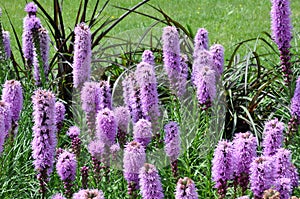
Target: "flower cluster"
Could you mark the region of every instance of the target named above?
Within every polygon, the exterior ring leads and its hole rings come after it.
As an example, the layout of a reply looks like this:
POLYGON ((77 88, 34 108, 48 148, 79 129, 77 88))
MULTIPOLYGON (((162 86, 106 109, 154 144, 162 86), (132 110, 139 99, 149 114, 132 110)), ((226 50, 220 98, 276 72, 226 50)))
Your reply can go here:
POLYGON ((152 137, 152 133, 151 122, 148 122, 150 121, 143 119, 141 119, 134 125, 133 130, 133 136, 134 140, 140 143, 146 148, 147 146, 151 141, 152 137))
POLYGON ((179 179, 176 186, 175 199, 198 199, 198 197, 197 190, 193 181, 193 180, 187 177, 184 177, 179 179))

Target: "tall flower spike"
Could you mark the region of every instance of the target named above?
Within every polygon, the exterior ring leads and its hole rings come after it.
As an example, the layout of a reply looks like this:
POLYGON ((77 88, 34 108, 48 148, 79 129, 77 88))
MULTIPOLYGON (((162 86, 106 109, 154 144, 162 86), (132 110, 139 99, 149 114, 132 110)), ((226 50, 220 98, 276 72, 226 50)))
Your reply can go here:
POLYGON ((218 79, 221 77, 224 70, 224 47, 222 45, 218 44, 214 44, 214 45, 210 47, 210 52, 212 56, 213 63, 213 67, 216 73, 217 80, 218 79))
POLYGON ((262 156, 257 158, 252 161, 250 168, 250 179, 251 189, 256 199, 257 198, 261 198, 263 194, 264 191, 270 188, 271 188, 274 177, 273 172, 274 166, 271 158, 269 157, 262 156))
POLYGON ((45 28, 43 28, 43 27, 39 29, 38 32, 40 43, 40 48, 41 56, 43 64, 43 67, 46 79, 48 79, 49 67, 49 60, 48 62, 49 56, 49 50, 50 38, 48 32, 45 28))
POLYGON ((197 74, 194 80, 194 84, 196 85, 197 91, 197 96, 199 104, 204 110, 210 107, 211 107, 212 103, 216 96, 216 88, 215 71, 211 70, 209 67, 205 66, 197 74))
POLYGON ((10 104, 4 101, 0 101, 0 115, 2 115, 4 120, 4 132, 1 133, 4 133, 5 137, 5 139, 8 135, 11 129, 12 121, 12 116, 10 104))
POLYGON ((127 107, 123 106, 122 106, 114 108, 114 112, 115 118, 118 125, 117 135, 118 141, 121 147, 124 147, 125 143, 126 145, 127 135, 127 129, 129 124, 130 118, 130 114, 127 107))
POLYGON ((275 188, 280 194, 280 199, 290 199, 290 197, 292 193, 291 180, 288 178, 279 178, 281 179, 277 179, 275 183, 275 188))
POLYGON ((278 122, 278 118, 276 118, 267 122, 266 122, 263 133, 263 140, 262 144, 263 148, 263 154, 266 156, 271 156, 275 154, 277 149, 281 148, 283 141, 283 137, 284 123, 279 121, 278 122))
POLYGON ((84 189, 82 190, 81 190, 73 195, 73 199, 105 199, 104 196, 103 192, 101 190, 93 189, 84 189))
POLYGON ((139 179, 138 175, 140 170, 144 164, 146 160, 146 156, 145 149, 141 144, 135 141, 131 141, 133 142, 128 143, 125 147, 123 159, 123 170, 124 176, 128 184, 128 194, 133 196, 136 189, 137 191, 139 179))
POLYGON ((212 167, 212 178, 215 183, 216 183, 215 187, 218 189, 218 193, 220 197, 220 198, 224 198, 226 194, 227 190, 227 181, 231 179, 232 179, 234 170, 233 169, 234 164, 233 161, 233 150, 232 143, 224 140, 223 140, 218 143, 217 147, 214 152, 214 157, 212 161, 213 166, 212 167))
POLYGON ((93 174, 95 180, 99 182, 100 182, 101 176, 100 172, 102 168, 101 165, 101 159, 103 156, 105 152, 105 147, 106 147, 104 143, 100 140, 96 139, 91 141, 88 146, 88 150, 91 155, 92 159, 94 175, 93 174))
POLYGON ((154 165, 146 163, 141 169, 139 175, 139 177, 140 181, 139 181, 141 193, 143 199, 154 199, 152 198, 159 199, 163 199, 164 197, 162 186, 161 182, 160 177, 156 168, 154 165))
POLYGON ((81 23, 75 27, 74 34, 75 34, 74 49, 73 73, 73 77, 74 87, 76 88, 80 88, 83 86, 84 82, 89 81, 90 77, 91 69, 91 55, 92 57, 91 48, 91 33, 89 28, 85 23, 81 23))
POLYGON ((292 138, 292 134, 293 135, 297 132, 299 124, 300 124, 300 76, 299 76, 296 82, 296 86, 294 92, 294 94, 291 100, 290 111, 291 117, 288 123, 288 135, 286 139, 288 139, 292 138))
POLYGON ((2 31, 3 40, 4 48, 6 56, 6 59, 9 59, 11 56, 11 47, 10 40, 10 36, 8 31, 2 31))
POLYGON ((67 151, 65 151, 61 154, 60 154, 56 165, 56 169, 59 176, 62 181, 63 181, 65 190, 65 195, 70 197, 72 194, 71 188, 75 179, 76 175, 77 164, 76 160, 75 155, 67 151))
POLYGON ((116 134, 117 126, 116 120, 114 114, 110 109, 106 108, 102 110, 97 114, 96 123, 96 137, 109 147, 115 143, 116 134))
POLYGON ((196 188, 194 183, 190 178, 186 177, 179 179, 176 186, 175 199, 198 199, 197 189, 196 188))
POLYGON ((56 124, 57 130, 58 132, 62 129, 63 123, 64 118, 65 120, 65 113, 66 111, 65 107, 63 103, 58 101, 58 102, 55 103, 56 115, 56 124))
POLYGON ((176 178, 177 176, 177 169, 178 171, 177 164, 177 160, 180 154, 180 147, 181 143, 179 127, 177 123, 172 121, 167 124, 166 124, 164 128, 165 134, 164 142, 165 144, 165 151, 170 160, 173 174, 176 178))
POLYGON ((152 133, 151 122, 148 122, 150 121, 143 119, 141 119, 134 125, 133 130, 133 136, 134 140, 140 143, 146 148, 147 146, 151 141, 152 137, 152 133))
POLYGON ((55 97, 53 93, 49 91, 39 89, 34 92, 32 99, 33 105, 33 117, 34 121, 33 132, 32 151, 33 155, 35 169, 38 173, 37 177, 40 182, 41 190, 44 198, 46 190, 46 185, 49 179, 48 179, 51 173, 52 172, 56 146, 57 142, 56 138, 55 113, 55 97))
POLYGON ((100 97, 99 110, 106 109, 104 108, 112 109, 112 100, 110 87, 109 82, 105 81, 100 81, 99 85, 100 87, 100 97))
POLYGON ((194 60, 198 55, 199 51, 206 50, 210 49, 209 48, 209 43, 208 32, 207 30, 203 28, 199 28, 194 39, 194 55, 193 53, 194 60))
POLYGON ((83 168, 82 166, 80 170, 81 174, 81 178, 82 176, 81 181, 82 187, 83 189, 87 189, 88 185, 88 175, 89 167, 85 166, 83 166, 83 168))
POLYGON ((82 142, 79 136, 80 134, 80 129, 76 126, 71 126, 67 132, 67 135, 71 138, 72 142, 72 152, 77 155, 75 156, 78 158, 80 156, 81 144, 82 142))
POLYGON ((256 138, 249 132, 245 132, 247 133, 241 133, 235 134, 235 136, 233 140, 233 157, 235 165, 234 171, 235 179, 237 182, 242 188, 243 194, 244 194, 248 187, 249 182, 250 166, 250 165, 252 161, 257 155, 256 151, 257 147, 257 145, 256 138))
POLYGON ((272 0, 271 17, 271 23, 272 35, 274 40, 277 45, 280 52, 281 65, 282 71, 284 75, 284 78, 287 84, 289 84, 291 80, 292 73, 290 59, 290 51, 292 35, 292 26, 290 16, 291 15, 290 4, 289 0, 272 0))
POLYGON ((187 63, 188 59, 186 55, 181 54, 180 67, 180 73, 178 75, 178 82, 176 84, 177 92, 177 96, 181 97, 185 94, 186 90, 186 87, 188 75, 188 65, 187 63))
POLYGON ((197 79, 199 75, 204 67, 208 67, 209 69, 214 71, 215 74, 216 72, 214 69, 213 56, 211 52, 207 50, 201 50, 196 58, 194 58, 192 68, 192 76, 191 78, 194 85, 196 85, 195 82, 197 79))
POLYGON ((155 58, 152 51, 148 50, 145 50, 142 55, 142 62, 145 62, 153 66, 155 65, 155 63, 154 58, 155 58))

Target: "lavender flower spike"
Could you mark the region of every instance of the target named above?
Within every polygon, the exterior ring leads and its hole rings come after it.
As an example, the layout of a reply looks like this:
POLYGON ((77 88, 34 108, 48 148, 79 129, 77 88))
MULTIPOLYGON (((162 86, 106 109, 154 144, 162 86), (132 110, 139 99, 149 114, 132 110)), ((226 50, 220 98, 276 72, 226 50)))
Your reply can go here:
POLYGON ((233 171, 234 173, 233 166, 234 166, 233 159, 233 149, 232 144, 233 143, 223 140, 218 143, 217 147, 214 152, 214 157, 212 161, 213 166, 212 167, 212 175, 213 181, 217 184, 214 186, 218 189, 218 193, 220 197, 220 198, 224 198, 226 194, 227 185, 227 181, 233 178, 233 171))
POLYGON ((61 194, 56 194, 52 196, 52 199, 67 199, 61 194))
POLYGON ((38 32, 40 43, 40 48, 41 56, 43 64, 43 67, 46 79, 48 79, 49 67, 49 60, 48 62, 49 56, 50 38, 48 32, 45 28, 44 29, 43 27, 39 29, 38 32))
POLYGON ((127 129, 129 124, 130 118, 130 113, 127 107, 123 106, 122 106, 114 108, 114 112, 115 118, 118 125, 118 130, 117 135, 118 141, 122 148, 125 145, 127 137, 127 129))
POLYGON ((100 94, 99 92, 100 97, 99 110, 101 110, 105 108, 112 109, 112 100, 110 86, 108 81, 101 81, 99 82, 100 90, 100 94))
POLYGON ((146 148, 149 143, 151 142, 152 136, 151 122, 148 122, 150 121, 143 119, 141 119, 134 125, 133 130, 133 136, 134 140, 140 143, 146 148))
POLYGON ((210 47, 210 53, 212 54, 213 66, 215 67, 213 67, 216 73, 216 78, 217 80, 221 77, 224 70, 224 47, 222 45, 218 44, 214 44, 214 45, 210 47))
POLYGON ((33 105, 33 116, 34 120, 33 133, 32 150, 34 162, 35 169, 38 173, 38 180, 40 181, 41 191, 44 198, 46 190, 46 185, 48 181, 49 176, 52 171, 55 153, 55 150, 57 142, 56 138, 55 113, 55 97, 53 93, 49 91, 39 89, 34 92, 32 99, 33 105))
POLYGON ((207 30, 203 28, 199 28, 196 35, 194 39, 194 52, 193 57, 194 59, 198 57, 198 53, 203 50, 208 50, 209 48, 209 43, 208 32, 207 30))
POLYGON ((180 144, 181 146, 180 132, 178 124, 175 122, 172 121, 167 124, 166 124, 164 128, 165 134, 164 142, 165 144, 165 151, 170 160, 173 174, 173 176, 177 177, 177 169, 178 171, 177 164, 177 160, 180 154, 180 144))
POLYGON ((186 177, 179 179, 176 186, 175 199, 198 199, 197 189, 196 188, 194 183, 190 178, 186 177))
POLYGON ((152 51, 148 50, 145 50, 142 55, 142 62, 145 62, 153 66, 155 65, 155 62, 154 58, 155 58, 152 51))
POLYGON ((36 5, 32 2, 31 2, 26 5, 24 10, 28 13, 29 16, 36 15, 37 9, 37 5, 36 5))
POLYGON ((11 56, 11 47, 10 40, 10 36, 8 31, 2 31, 3 40, 4 48, 6 56, 6 59, 9 59, 11 56))
POLYGON ((156 168, 154 165, 148 164, 146 163, 141 169, 139 175, 140 182, 139 180, 141 193, 143 199, 163 199, 164 197, 162 186, 161 182, 160 177, 156 168))
POLYGON ((289 84, 291 80, 292 73, 290 59, 290 49, 291 45, 290 45, 292 37, 292 25, 290 15, 291 15, 290 4, 289 0, 272 0, 271 19, 271 23, 272 35, 274 40, 277 45, 280 52, 281 65, 282 71, 284 75, 284 78, 287 84, 289 84))
POLYGON ((290 197, 292 193, 291 180, 288 178, 281 178, 277 180, 276 179, 275 188, 280 194, 280 199, 290 199, 290 197))
POLYGON ((5 138, 7 137, 11 129, 12 125, 12 116, 10 104, 4 101, 0 101, 0 115, 4 116, 3 117, 4 123, 4 131, 1 133, 4 133, 5 138))
POLYGON ((116 133, 117 129, 117 125, 115 117, 113 111, 107 108, 106 108, 102 110, 97 114, 96 123, 96 137, 100 140, 107 146, 109 147, 115 143, 116 133))
POLYGON ((81 190, 73 195, 73 199, 105 199, 104 196, 103 192, 101 190, 93 189, 84 189, 82 190, 81 190))
POLYGON ((266 123, 264 129, 263 136, 263 140, 262 144, 263 148, 263 154, 266 156, 271 156, 275 154, 277 149, 281 148, 283 141, 283 137, 284 123, 277 120, 279 119, 276 118, 272 120, 267 122, 266 123))
POLYGON ((300 124, 300 78, 299 76, 296 82, 296 87, 294 91, 294 94, 291 100, 290 111, 291 117, 288 123, 288 135, 287 139, 291 138, 293 134, 294 134, 297 132, 299 124, 300 124))
POLYGON ((139 177, 138 177, 140 169, 141 169, 144 164, 146 160, 146 156, 145 149, 141 144, 135 141, 132 141, 125 146, 123 161, 123 170, 124 176, 126 180, 128 183, 128 193, 129 195, 133 195, 135 190, 138 188, 139 177))
POLYGON ((56 169, 59 176, 63 182, 64 183, 65 193, 66 196, 71 196, 72 194, 71 187, 73 186, 72 182, 75 180, 76 174, 77 164, 76 160, 75 155, 69 152, 65 151, 61 154, 60 154, 56 165, 56 169))
POLYGON ((65 114, 66 110, 64 105, 63 103, 58 101, 58 102, 55 103, 56 115, 56 121, 57 131, 59 132, 61 129, 63 125, 63 121, 65 118, 65 114))
POLYGON ((90 77, 91 67, 91 55, 92 57, 91 48, 91 33, 89 28, 86 24, 82 23, 75 27, 74 34, 75 32, 74 51, 73 72, 73 77, 74 87, 77 88, 81 88, 83 85, 85 81, 89 81, 90 77))

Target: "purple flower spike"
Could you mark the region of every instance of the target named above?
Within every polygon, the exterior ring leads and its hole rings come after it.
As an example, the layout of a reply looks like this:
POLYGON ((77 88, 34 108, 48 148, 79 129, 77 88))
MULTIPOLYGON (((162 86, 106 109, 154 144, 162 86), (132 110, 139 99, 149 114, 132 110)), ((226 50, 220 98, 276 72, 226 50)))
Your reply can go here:
POLYGON ((116 121, 118 125, 117 135, 118 141, 122 148, 125 144, 127 139, 127 129, 129 124, 130 118, 130 112, 129 112, 127 107, 123 106, 122 106, 114 109, 114 113, 116 121))
POLYGON ((197 89, 197 96, 199 104, 204 110, 210 107, 211 107, 213 101, 216 96, 216 86, 215 71, 212 70, 208 67, 206 66, 202 68, 197 75, 194 80, 194 83, 197 89))
POLYGON ((237 182, 242 188, 243 194, 244 194, 248 187, 249 181, 250 167, 250 163, 251 165, 253 158, 257 157, 256 148, 257 150, 257 145, 256 138, 249 132, 245 132, 247 133, 241 133, 235 134, 235 136, 233 140, 233 155, 235 165, 234 172, 235 177, 237 182))
POLYGON ((2 133, 6 131, 5 130, 4 117, 1 113, 0 116, 0 133, 1 131, 0 136, 0 156, 3 150, 3 146, 5 141, 6 136, 5 133, 2 133))
POLYGON ((199 75, 199 74, 204 67, 208 67, 211 70, 214 70, 214 74, 215 73, 217 72, 214 69, 214 67, 213 56, 211 52, 206 50, 203 50, 199 52, 197 58, 196 57, 193 61, 192 70, 192 75, 191 79, 192 79, 194 86, 196 81, 199 75))
POLYGON ((257 158, 252 161, 250 168, 250 179, 251 189, 253 193, 256 198, 261 198, 263 194, 264 191, 270 188, 271 188, 274 177, 273 172, 274 166, 271 158, 269 157, 263 156, 257 158))
POLYGON ((139 176, 140 182, 139 180, 141 193, 143 199, 163 199, 164 197, 162 186, 161 182, 160 177, 157 170, 155 166, 150 164, 146 164, 141 168, 139 176))
POLYGON ((12 117, 11 108, 10 104, 4 101, 0 101, 0 115, 4 116, 3 117, 4 123, 4 132, 0 132, 3 133, 4 133, 5 139, 8 135, 10 130, 11 130, 12 124, 12 117))
POLYGON ((72 139, 74 139, 74 138, 79 136, 80 135, 80 131, 79 127, 75 126, 71 126, 67 132, 66 134, 72 139))
POLYGON ((100 182, 101 176, 100 172, 102 168, 100 164, 101 164, 101 159, 102 161, 104 154, 105 156, 105 145, 102 141, 98 140, 94 140, 90 142, 88 146, 88 150, 92 157, 93 167, 94 174, 94 178, 99 182, 100 182))
POLYGON ((275 184, 275 188, 280 194, 280 199, 290 199, 291 193, 292 193, 291 180, 288 178, 281 178, 277 180, 276 180, 275 184))
POLYGON ((234 170, 233 169, 234 164, 233 161, 233 147, 231 142, 228 142, 224 140, 223 140, 218 143, 217 147, 214 152, 214 157, 212 161, 213 166, 212 167, 212 175, 213 181, 217 184, 214 186, 218 189, 218 193, 220 197, 220 198, 224 198, 226 194, 227 185, 227 181, 232 179, 234 170))
POLYGON ((26 5, 24 10, 30 15, 34 15, 33 14, 35 15, 37 11, 37 5, 32 2, 31 2, 26 5))
POLYGON ((147 146, 151 141, 152 137, 152 133, 151 122, 148 122, 150 121, 143 119, 141 119, 134 125, 133 130, 133 136, 134 140, 140 143, 146 148, 147 146))
POLYGON ((263 148, 263 154, 266 156, 271 156, 275 154, 277 149, 281 148, 283 141, 283 137, 284 123, 277 120, 279 119, 276 118, 272 120, 267 122, 266 123, 264 129, 263 136, 263 140, 262 144, 263 148))
POLYGON ((153 66, 155 65, 155 63, 154 58, 155 58, 152 51, 148 50, 145 50, 142 55, 142 62, 145 62, 153 66))
POLYGON ((188 65, 187 63, 188 59, 186 55, 182 55, 181 53, 180 68, 180 73, 178 75, 178 82, 176 84, 177 96, 181 97, 185 94, 186 90, 186 87, 188 75, 188 65))
POLYGON ((115 117, 113 111, 107 108, 106 108, 102 110, 97 114, 96 123, 96 137, 100 140, 107 146, 109 147, 115 143, 116 133, 117 129, 117 125, 115 117))
POLYGON ((213 64, 215 72, 216 72, 217 78, 218 80, 221 77, 224 70, 224 47, 222 45, 218 44, 214 44, 214 45, 210 47, 210 52, 212 56, 213 64))
POLYGON ((56 124, 58 132, 60 131, 63 125, 63 121, 65 118, 65 114, 66 110, 64 105, 63 103, 58 101, 58 102, 55 103, 56 115, 56 124))
POLYGON ((190 178, 186 177, 179 179, 176 186, 175 199, 198 199, 197 189, 196 188, 194 183, 190 178))
POLYGON ((128 183, 128 193, 129 195, 133 195, 135 190, 138 188, 139 177, 138 176, 140 170, 144 164, 146 160, 146 156, 145 149, 139 142, 133 141, 129 143, 125 146, 125 147, 123 159, 123 168, 124 176, 125 178, 128 183))
POLYGON ((105 81, 100 81, 99 85, 100 87, 100 97, 99 110, 106 109, 104 108, 112 109, 112 100, 110 87, 109 82, 105 81))
POLYGON ((48 182, 48 178, 52 171, 57 141, 56 137, 55 114, 55 97, 53 93, 49 91, 39 89, 34 92, 32 99, 33 105, 33 117, 34 121, 33 132, 32 150, 33 156, 35 169, 38 173, 38 180, 40 181, 41 191, 44 197, 46 190, 46 183, 48 182))
POLYGON ((299 76, 296 82, 296 87, 294 91, 294 95, 292 99, 291 98, 291 103, 290 112, 292 116, 296 116, 297 120, 297 124, 299 124, 300 122, 300 76, 299 76))
POLYGON ((90 77, 91 69, 91 55, 92 57, 91 48, 91 33, 89 28, 85 23, 81 23, 75 27, 74 34, 75 34, 74 49, 73 73, 73 77, 74 87, 76 88, 80 88, 83 86, 84 82, 89 81, 90 77))
POLYGON ((67 199, 61 194, 56 194, 52 196, 52 199, 67 199))
POLYGON ((82 179, 81 177, 82 188, 84 189, 87 189, 88 185, 88 175, 89 167, 85 166, 83 166, 83 168, 82 166, 80 170, 81 174, 82 179))
POLYGON ((80 129, 76 126, 71 126, 67 132, 67 135, 71 138, 72 142, 72 152, 77 155, 75 156, 78 158, 80 156, 81 144, 82 143, 80 137, 79 138, 80 133, 80 129))
POLYGON ((290 4, 289 0, 272 0, 271 19, 271 23, 272 35, 274 40, 277 45, 280 52, 281 65, 282 71, 284 75, 284 78, 287 84, 289 84, 291 80, 292 73, 290 59, 290 51, 292 35, 292 25, 290 15, 291 15, 290 4))
POLYGON ((11 47, 10 40, 10 36, 8 31, 2 31, 3 40, 4 48, 6 56, 6 59, 9 59, 11 56, 11 47))
POLYGON ((77 164, 76 160, 75 155, 69 152, 65 151, 61 154, 60 154, 56 165, 56 169, 58 174, 60 178, 63 182, 65 187, 65 193, 67 196, 71 196, 72 195, 71 188, 73 184, 71 183, 75 180, 76 174, 77 164))
POLYGON ((194 53, 193 55, 194 59, 198 57, 199 52, 203 50, 207 50, 209 49, 208 44, 209 46, 208 32, 207 30, 203 28, 199 28, 195 37, 194 42, 194 53))
POLYGON ((41 27, 38 31, 40 42, 40 49, 42 61, 43 63, 43 67, 46 79, 48 79, 49 67, 49 61, 48 63, 49 55, 49 50, 50 38, 48 32, 45 28, 41 27))
POLYGON ((77 194, 76 192, 73 196, 73 199, 105 199, 104 196, 103 192, 101 190, 93 189, 82 189, 84 190, 80 190, 77 194))

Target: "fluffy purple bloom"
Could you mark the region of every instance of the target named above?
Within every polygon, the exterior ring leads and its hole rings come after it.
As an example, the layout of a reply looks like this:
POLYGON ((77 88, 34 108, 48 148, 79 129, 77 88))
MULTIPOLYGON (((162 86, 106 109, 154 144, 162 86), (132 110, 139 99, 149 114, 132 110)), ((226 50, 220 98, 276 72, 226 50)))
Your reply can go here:
POLYGON ((32 2, 31 2, 27 4, 26 5, 24 10, 30 15, 30 14, 34 14, 35 15, 37 11, 37 5, 32 2))
POLYGON ((203 109, 205 109, 209 108, 212 104, 213 101, 216 96, 216 86, 215 71, 210 69, 209 67, 205 66, 196 74, 194 81, 194 83, 197 89, 197 96, 199 104, 200 105, 201 105, 203 109))
POLYGON ((8 31, 2 31, 3 41, 4 48, 7 60, 8 59, 11 57, 11 47, 10 40, 10 36, 8 31))
POLYGON ((4 116, 1 114, 0 115, 0 156, 3 150, 3 146, 5 141, 6 135, 4 132, 5 132, 4 116))
POLYGON ((79 136, 80 135, 80 131, 79 127, 75 126, 71 126, 68 130, 66 134, 72 139, 79 136))
POLYGON ((277 179, 275 183, 275 188, 280 194, 280 199, 289 199, 291 195, 292 192, 291 181, 289 178, 279 178, 281 179, 277 179))
POLYGON ((7 137, 10 130, 11 130, 12 122, 12 116, 10 104, 4 101, 0 101, 0 115, 4 116, 3 117, 4 123, 4 131, 0 133, 4 133, 5 138, 7 137))
POLYGON ((91 55, 92 57, 91 48, 91 33, 89 27, 82 22, 82 23, 76 26, 74 32, 75 36, 74 47, 74 51, 73 72, 73 77, 74 87, 77 88, 81 88, 84 83, 84 82, 89 81, 90 77, 91 69, 91 55))
POLYGON ((13 121, 16 122, 19 120, 21 111, 23 106, 23 94, 22 87, 20 82, 16 80, 7 80, 4 85, 2 93, 2 100, 10 104, 11 116, 13 121))
POLYGON ((116 134, 117 130, 117 125, 115 117, 113 111, 107 108, 104 109, 98 112, 96 120, 96 137, 103 142, 104 142, 105 145, 109 146, 109 147, 115 143, 116 134))
POLYGON ((50 38, 48 32, 45 28, 41 27, 38 31, 40 43, 40 51, 43 64, 43 67, 46 79, 48 78, 49 68, 49 61, 48 63, 49 55, 49 50, 50 38))
POLYGON ((96 139, 96 140, 91 141, 88 146, 88 150, 92 157, 93 157, 99 160, 102 156, 104 154, 105 148, 105 144, 100 140, 96 139))
POLYGON ((218 44, 214 44, 214 45, 210 47, 210 52, 212 56, 213 63, 213 67, 216 73, 217 77, 218 80, 220 76, 221 77, 224 70, 224 47, 222 45, 218 44))
POLYGON ((252 161, 250 168, 250 181, 251 187, 250 187, 255 197, 260 198, 262 197, 264 191, 270 188, 271 188, 274 177, 273 171, 274 167, 271 157, 263 156, 262 157, 258 157, 252 161))
POLYGON ((93 189, 84 189, 74 194, 72 198, 75 199, 105 199, 104 196, 103 192, 101 190, 93 189))
POLYGON ((184 95, 186 91, 186 87, 188 75, 188 65, 187 63, 188 59, 186 55, 181 54, 180 67, 180 73, 178 75, 178 82, 176 84, 177 96, 181 97, 182 96, 184 95))
POLYGON ((99 85, 100 87, 100 91, 99 96, 100 94, 99 110, 106 109, 104 108, 112 109, 112 100, 110 86, 108 81, 100 81, 99 85))
POLYGON ((61 194, 56 194, 52 196, 52 199, 67 199, 61 194))
POLYGON ((203 28, 199 28, 196 35, 194 39, 194 51, 193 55, 194 59, 198 57, 200 51, 204 50, 208 50, 209 49, 208 45, 209 47, 208 31, 207 30, 203 28))
POLYGON ((196 58, 194 58, 192 68, 192 78, 191 76, 194 85, 196 85, 195 82, 197 79, 199 75, 199 74, 204 67, 208 67, 210 70, 214 70, 214 71, 216 75, 216 70, 215 72, 214 67, 213 56, 211 52, 207 50, 201 50, 196 58))
POLYGON ((127 107, 123 106, 121 106, 116 108, 115 107, 114 112, 115 118, 118 125, 117 135, 118 141, 122 148, 125 145, 127 137, 127 129, 129 124, 130 118, 130 113, 127 107))
POLYGON ((133 73, 129 73, 124 79, 122 82, 124 102, 130 113, 132 118, 133 123, 136 123, 139 119, 143 118, 143 113, 141 105, 140 88, 135 77, 133 73))
POLYGON ((157 170, 155 166, 150 164, 145 164, 141 169, 139 174, 139 178, 141 180, 139 181, 141 193, 143 199, 160 199, 164 198, 164 196, 161 182, 160 177, 157 170))
POLYGON ((217 184, 215 186, 218 190, 218 192, 221 198, 224 198, 226 193, 227 185, 227 181, 233 178, 234 167, 233 156, 233 148, 232 143, 225 140, 220 140, 217 146, 217 147, 214 152, 214 157, 212 161, 213 166, 212 167, 212 178, 215 183, 217 184))
POLYGON ((145 50, 142 55, 142 62, 145 62, 153 66, 155 65, 155 63, 154 58, 155 58, 152 51, 148 50, 145 50))
POLYGON ((164 142, 165 144, 165 151, 170 160, 171 163, 177 160, 180 154, 180 144, 181 146, 180 132, 178 124, 175 122, 172 121, 167 124, 166 124, 164 128, 165 134, 164 142))
POLYGON ((77 162, 74 154, 67 151, 64 151, 63 153, 59 155, 58 160, 56 165, 56 169, 58 174, 62 181, 67 181, 69 182, 74 181, 76 176, 77 162))
POLYGON ((80 156, 81 144, 82 142, 79 136, 80 134, 80 129, 76 126, 71 126, 66 133, 71 139, 72 141, 72 152, 77 155, 75 156, 78 158, 80 156))
POLYGON ((176 186, 175 199, 198 199, 197 189, 196 188, 194 183, 190 178, 186 177, 179 179, 176 186))
POLYGON ((49 91, 45 90, 37 89, 32 97, 33 107, 33 114, 34 124, 33 128, 32 155, 33 156, 35 169, 38 173, 38 178, 41 184, 42 192, 45 193, 45 186, 49 176, 52 171, 55 154, 55 150, 57 142, 56 136, 55 115, 55 97, 53 93, 49 91))
POLYGON ((55 116, 57 128, 58 132, 62 127, 63 121, 65 118, 65 114, 66 110, 64 105, 63 103, 58 101, 58 102, 55 103, 56 117, 55 116))
POLYGON ((146 156, 145 149, 139 142, 133 141, 129 143, 125 146, 125 147, 123 159, 123 168, 124 176, 130 186, 130 183, 134 183, 133 189, 136 189, 139 181, 138 175, 140 170, 144 164, 146 160, 146 156))
POLYGON ((290 112, 292 116, 296 116, 297 122, 299 125, 300 121, 300 76, 299 76, 296 82, 296 87, 294 91, 294 95, 291 100, 290 112))
POLYGON ((133 136, 134 140, 140 143, 146 148, 147 146, 151 141, 152 137, 152 133, 151 122, 148 122, 150 121, 144 119, 140 119, 137 123, 134 124, 133 131, 133 136))
POLYGON ((151 122, 153 127, 157 125, 158 119, 160 115, 159 108, 159 103, 157 87, 157 82, 155 74, 154 67, 144 62, 142 62, 137 65, 137 68, 135 72, 135 76, 140 86, 140 90, 141 106, 143 113, 143 117, 151 122))
POLYGON ((263 133, 263 140, 262 144, 263 148, 263 154, 266 156, 271 156, 275 154, 277 149, 281 148, 283 141, 283 137, 284 123, 279 121, 278 122, 278 118, 276 118, 267 122, 266 122, 263 133))

